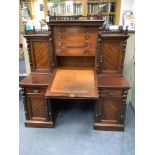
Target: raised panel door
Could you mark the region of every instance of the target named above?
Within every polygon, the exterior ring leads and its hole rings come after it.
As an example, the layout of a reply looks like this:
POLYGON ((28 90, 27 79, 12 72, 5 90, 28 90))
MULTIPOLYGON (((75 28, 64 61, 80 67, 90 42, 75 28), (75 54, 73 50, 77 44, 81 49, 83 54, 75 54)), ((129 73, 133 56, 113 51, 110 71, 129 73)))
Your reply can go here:
POLYGON ((38 41, 32 41, 30 42, 31 48, 32 53, 31 51, 32 65, 32 71, 35 72, 50 72, 50 63, 49 56, 48 45, 48 41, 44 41, 40 40, 42 41, 36 40, 38 41))
POLYGON ((122 63, 123 57, 122 50, 123 44, 123 42, 121 41, 110 41, 106 42, 106 41, 102 43, 102 51, 101 51, 103 62, 102 60, 101 69, 101 73, 106 74, 113 74, 118 75, 122 74, 123 62, 122 63))
POLYGON ((123 100, 122 98, 114 97, 101 97, 99 102, 96 105, 96 121, 100 123, 107 124, 123 124, 124 122, 124 109, 125 109, 124 107, 123 100))
POLYGON ((46 120, 46 107, 45 98, 44 94, 27 94, 28 111, 29 119, 34 120, 46 120))

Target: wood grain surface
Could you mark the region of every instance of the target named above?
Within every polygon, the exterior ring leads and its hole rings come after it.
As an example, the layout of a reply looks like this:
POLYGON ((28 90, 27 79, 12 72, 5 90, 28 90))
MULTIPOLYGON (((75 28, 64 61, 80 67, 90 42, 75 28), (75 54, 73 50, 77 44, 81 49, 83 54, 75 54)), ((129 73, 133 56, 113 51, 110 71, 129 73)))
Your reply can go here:
POLYGON ((129 89, 130 87, 127 81, 124 77, 120 76, 121 77, 109 76, 104 76, 106 77, 102 76, 99 76, 98 79, 98 86, 99 88, 112 89, 110 88, 114 89, 112 88, 123 89, 129 89))
POLYGON ((67 68, 69 69, 63 68, 58 68, 56 72, 53 80, 51 85, 48 88, 46 94, 46 96, 59 96, 59 97, 63 96, 72 97, 70 98, 79 97, 90 97, 94 98, 94 97, 98 98, 98 94, 96 82, 96 78, 94 69, 73 69, 67 68))
POLYGON ((40 40, 36 41, 37 40, 33 41, 30 42, 32 52, 31 50, 31 54, 33 66, 33 71, 36 72, 50 72, 50 65, 48 51, 48 42, 46 41, 38 41, 40 40))
POLYGON ((24 86, 30 87, 39 86, 48 86, 49 82, 50 83, 52 76, 52 74, 50 73, 41 73, 43 74, 36 73, 32 73, 30 74, 25 78, 21 81, 20 81, 19 85, 23 87, 24 86))

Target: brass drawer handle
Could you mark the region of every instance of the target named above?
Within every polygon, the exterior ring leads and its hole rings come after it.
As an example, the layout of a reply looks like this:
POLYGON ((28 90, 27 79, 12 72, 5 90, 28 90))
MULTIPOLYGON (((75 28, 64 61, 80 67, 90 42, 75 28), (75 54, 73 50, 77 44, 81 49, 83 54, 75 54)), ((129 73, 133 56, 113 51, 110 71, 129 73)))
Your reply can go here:
POLYGON ((38 93, 40 91, 36 89, 31 90, 34 92, 32 93, 38 93))
POLYGON ((109 91, 108 90, 107 95, 111 96, 115 94, 113 93, 115 92, 109 91))
POLYGON ((88 50, 84 50, 84 54, 89 54, 89 51, 88 50))

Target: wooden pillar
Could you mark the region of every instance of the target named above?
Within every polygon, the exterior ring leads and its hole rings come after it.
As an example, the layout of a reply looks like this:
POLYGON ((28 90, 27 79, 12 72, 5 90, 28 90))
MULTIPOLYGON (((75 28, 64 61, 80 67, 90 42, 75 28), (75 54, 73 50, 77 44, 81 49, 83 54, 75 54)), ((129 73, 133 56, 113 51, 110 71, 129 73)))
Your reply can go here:
POLYGON ((87 16, 87 0, 82 0, 82 16, 87 16))
POLYGON ((48 15, 48 0, 43 0, 44 6, 44 14, 46 20, 46 16, 48 15))
POLYGON ((30 0, 28 4, 29 4, 29 7, 31 15, 33 19, 35 18, 35 14, 34 5, 34 0, 30 0))
POLYGON ((120 16, 121 6, 121 0, 116 0, 116 4, 115 9, 116 7, 115 13, 116 11, 115 17, 115 21, 113 22, 117 25, 119 25, 120 16))

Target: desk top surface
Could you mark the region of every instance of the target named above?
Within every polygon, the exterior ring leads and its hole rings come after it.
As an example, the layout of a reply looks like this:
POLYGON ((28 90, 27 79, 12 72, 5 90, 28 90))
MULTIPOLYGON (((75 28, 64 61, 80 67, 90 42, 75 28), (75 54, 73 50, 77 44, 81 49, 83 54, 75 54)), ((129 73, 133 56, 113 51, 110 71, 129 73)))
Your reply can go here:
POLYGON ((72 69, 70 68, 66 69, 60 68, 62 69, 57 69, 54 77, 52 82, 49 86, 46 93, 46 96, 51 97, 57 97, 55 96, 63 97, 67 97, 92 98, 98 98, 98 93, 97 86, 96 77, 94 69, 72 69))
POLYGON ((104 76, 106 77, 100 76, 102 77, 98 77, 98 87, 101 88, 108 88, 123 89, 129 89, 129 85, 127 81, 124 77, 120 76, 121 77, 117 76, 104 76))
POLYGON ((50 81, 51 81, 52 75, 53 74, 42 74, 32 73, 29 75, 21 81, 20 81, 19 85, 22 86, 48 86, 50 81))

